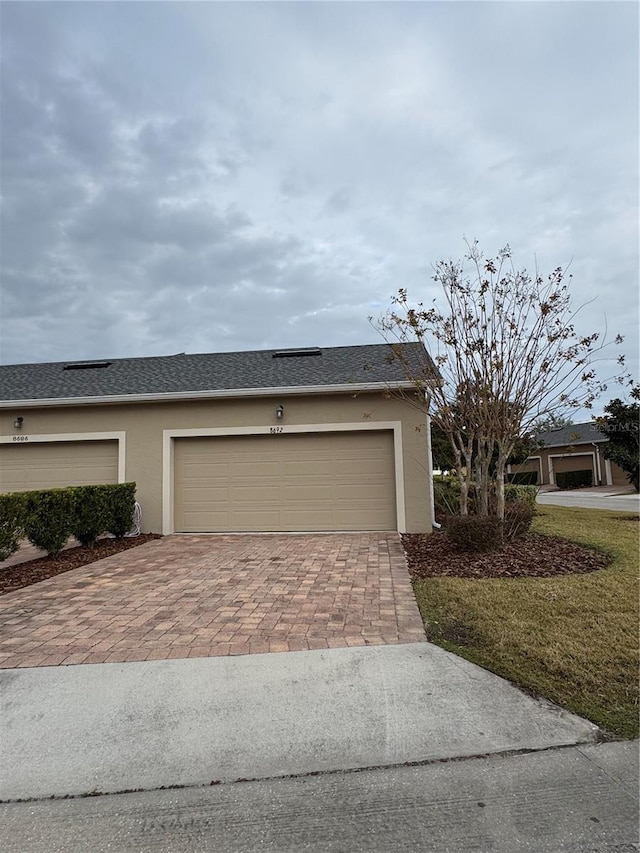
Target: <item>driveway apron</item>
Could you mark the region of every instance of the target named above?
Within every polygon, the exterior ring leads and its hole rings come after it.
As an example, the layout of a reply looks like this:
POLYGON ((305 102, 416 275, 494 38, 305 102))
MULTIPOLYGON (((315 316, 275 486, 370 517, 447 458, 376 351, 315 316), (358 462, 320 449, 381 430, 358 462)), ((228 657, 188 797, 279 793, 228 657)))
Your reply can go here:
POLYGON ((420 642, 425 638, 398 533, 356 533, 300 535, 173 535, 112 556, 7 595, 0 598, 0 668, 8 668, 172 659, 420 642))

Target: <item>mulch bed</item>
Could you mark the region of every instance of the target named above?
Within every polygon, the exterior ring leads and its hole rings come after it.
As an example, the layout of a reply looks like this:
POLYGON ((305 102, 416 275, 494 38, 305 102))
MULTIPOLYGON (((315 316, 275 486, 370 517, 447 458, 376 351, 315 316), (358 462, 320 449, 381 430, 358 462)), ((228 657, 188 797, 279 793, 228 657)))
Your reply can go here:
MULTIPOLYGON (((533 533, 490 553, 477 553, 461 551, 449 540, 444 531, 434 531, 431 535, 417 534, 402 534, 402 541, 411 573, 415 578, 440 577, 447 576, 473 578, 522 577, 549 577, 576 573, 587 573, 606 567, 612 561, 608 556, 556 537, 533 533)), ((154 533, 118 540, 101 538, 92 549, 79 546, 69 548, 55 557, 47 556, 5 568, 0 563, 0 596, 161 537, 154 533)))
POLYGON ((417 534, 402 534, 402 541, 412 576, 416 578, 443 577, 486 578, 543 577, 589 573, 606 567, 612 561, 609 556, 559 538, 530 532, 523 537, 494 551, 482 553, 462 551, 451 542, 444 531, 434 531, 431 535, 417 534))
POLYGON ((124 539, 99 539, 93 548, 78 546, 71 547, 56 556, 46 556, 4 568, 0 565, 0 596, 85 565, 162 537, 152 533, 124 539))

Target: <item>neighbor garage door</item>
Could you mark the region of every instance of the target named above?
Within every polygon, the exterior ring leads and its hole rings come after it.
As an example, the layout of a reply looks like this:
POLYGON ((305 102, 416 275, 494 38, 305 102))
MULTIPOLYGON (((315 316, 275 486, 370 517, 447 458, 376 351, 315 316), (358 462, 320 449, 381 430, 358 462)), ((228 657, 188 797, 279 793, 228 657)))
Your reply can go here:
POLYGON ((8 444, 0 444, 0 492, 20 491, 77 485, 118 483, 118 445, 116 441, 81 441, 77 442, 55 442, 8 444))
POLYGON ((175 441, 174 521, 177 532, 242 531, 391 530, 396 528, 393 437, 391 432, 364 431, 360 432, 179 439, 175 441))
POLYGON ((557 474, 561 473, 587 470, 592 472, 593 483, 596 484, 596 475, 594 471, 594 459, 593 454, 589 453, 583 454, 571 454, 561 457, 552 458, 554 481, 557 474))

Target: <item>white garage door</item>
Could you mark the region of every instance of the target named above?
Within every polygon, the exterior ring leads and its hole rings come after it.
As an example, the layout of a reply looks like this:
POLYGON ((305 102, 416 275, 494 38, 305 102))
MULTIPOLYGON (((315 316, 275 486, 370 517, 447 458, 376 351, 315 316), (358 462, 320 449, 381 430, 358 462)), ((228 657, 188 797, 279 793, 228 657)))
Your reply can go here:
POLYGON ((53 442, 9 444, 0 444, 0 492, 22 491, 79 485, 118 483, 118 443, 114 441, 81 441, 77 442, 53 442))
POLYGON ((391 432, 363 431, 359 432, 179 439, 175 441, 174 518, 177 532, 248 531, 395 530, 396 526, 393 436, 391 432))

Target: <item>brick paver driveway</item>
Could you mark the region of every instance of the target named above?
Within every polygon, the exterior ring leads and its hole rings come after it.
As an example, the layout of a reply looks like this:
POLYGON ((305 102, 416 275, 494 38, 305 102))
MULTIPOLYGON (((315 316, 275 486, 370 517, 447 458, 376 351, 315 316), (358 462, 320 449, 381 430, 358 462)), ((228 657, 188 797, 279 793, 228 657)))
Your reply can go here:
POLYGON ((169 536, 0 597, 0 668, 50 665, 130 661, 286 651, 422 641, 425 637, 398 534, 379 534, 169 536))

